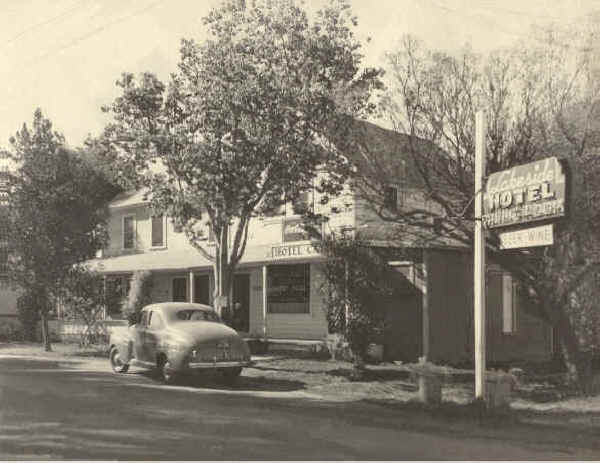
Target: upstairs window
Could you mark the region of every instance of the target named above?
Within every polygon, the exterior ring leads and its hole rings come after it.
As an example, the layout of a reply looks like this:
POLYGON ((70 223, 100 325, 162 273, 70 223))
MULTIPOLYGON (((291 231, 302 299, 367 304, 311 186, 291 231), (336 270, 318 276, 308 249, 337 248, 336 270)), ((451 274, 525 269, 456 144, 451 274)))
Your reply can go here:
POLYGON ((297 199, 292 203, 292 213, 296 215, 302 215, 308 211, 313 210, 313 204, 312 191, 305 191, 299 195, 297 199))
POLYGON ((385 187, 384 192, 384 208, 392 212, 396 212, 398 205, 398 188, 391 186, 385 187))
POLYGON ((309 240, 310 236, 308 232, 304 227, 302 219, 298 218, 284 218, 282 226, 282 242, 293 242, 298 241, 309 240))
POLYGON ((134 249, 135 245, 135 218, 133 215, 123 216, 123 249, 134 249))
POLYGON ((158 216, 152 216, 151 219, 152 228, 151 245, 152 247, 156 248, 165 246, 165 222, 163 214, 158 216))

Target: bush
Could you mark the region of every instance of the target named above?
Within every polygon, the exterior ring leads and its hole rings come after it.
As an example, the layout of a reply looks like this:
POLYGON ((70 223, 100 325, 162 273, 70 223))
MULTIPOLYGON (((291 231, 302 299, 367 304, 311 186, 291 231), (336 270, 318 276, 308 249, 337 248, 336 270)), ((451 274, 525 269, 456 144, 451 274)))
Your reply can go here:
POLYGON ((20 323, 7 323, 0 326, 0 342, 21 342, 25 340, 24 331, 20 323))
POLYGON ((378 256, 367 244, 352 238, 337 239, 333 237, 323 240, 322 250, 328 258, 323 267, 325 281, 321 289, 325 296, 325 307, 330 333, 343 334, 351 349, 355 362, 359 367, 367 358, 369 344, 380 342, 384 327, 385 314, 377 301, 392 294, 394 290, 394 286, 390 270, 385 260, 378 256))
POLYGON ((151 302, 151 294, 153 286, 153 282, 152 273, 149 271, 135 271, 132 276, 130 288, 124 308, 124 314, 130 325, 137 323, 139 319, 139 314, 142 308, 151 302))
POLYGON ((36 341, 37 324, 40 319, 39 310, 40 312, 39 301, 35 294, 27 289, 17 297, 17 314, 21 327, 23 340, 30 341, 36 341))
POLYGON ((62 301, 65 308, 65 318, 85 322, 85 327, 81 334, 81 345, 95 344, 103 339, 103 327, 98 323, 102 318, 105 306, 104 285, 104 278, 102 274, 89 270, 83 266, 76 266, 70 270, 64 282, 62 301))
POLYGON ((327 347, 330 357, 334 360, 338 360, 351 362, 354 360, 349 344, 341 334, 329 334, 327 337, 327 347))

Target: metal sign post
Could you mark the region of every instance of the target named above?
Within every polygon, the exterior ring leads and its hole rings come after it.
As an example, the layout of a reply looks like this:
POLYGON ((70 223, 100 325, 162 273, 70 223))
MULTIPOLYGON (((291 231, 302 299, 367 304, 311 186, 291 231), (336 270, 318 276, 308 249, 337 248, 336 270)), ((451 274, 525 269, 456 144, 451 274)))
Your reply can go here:
POLYGON ((475 139, 475 225, 474 248, 474 321, 475 379, 475 399, 485 399, 486 342, 485 337, 485 309, 486 305, 485 294, 485 238, 482 220, 483 204, 483 191, 485 168, 486 119, 483 111, 476 112, 475 139))

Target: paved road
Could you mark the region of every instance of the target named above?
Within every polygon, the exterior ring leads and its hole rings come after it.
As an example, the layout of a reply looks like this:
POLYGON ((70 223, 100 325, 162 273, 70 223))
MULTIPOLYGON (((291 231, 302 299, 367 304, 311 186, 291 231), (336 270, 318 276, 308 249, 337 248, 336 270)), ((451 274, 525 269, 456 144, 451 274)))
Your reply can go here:
POLYGON ((494 424, 479 424, 463 420, 440 420, 418 411, 365 403, 353 404, 326 402, 304 394, 297 383, 241 381, 240 386, 224 389, 208 380, 199 380, 179 386, 164 386, 149 374, 138 371, 116 376, 109 371, 107 362, 96 360, 73 362, 0 357, 0 459, 167 459, 171 460, 234 459, 563 459, 600 459, 600 446, 590 433, 568 433, 552 428, 519 424, 498 429, 494 424))

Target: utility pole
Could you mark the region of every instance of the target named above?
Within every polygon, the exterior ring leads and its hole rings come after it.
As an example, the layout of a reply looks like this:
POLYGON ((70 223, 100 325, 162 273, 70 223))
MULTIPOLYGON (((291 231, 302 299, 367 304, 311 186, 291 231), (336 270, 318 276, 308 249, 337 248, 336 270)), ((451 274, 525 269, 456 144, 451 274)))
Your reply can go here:
POLYGON ((486 291, 485 284, 485 238, 482 220, 483 202, 483 193, 486 158, 485 148, 486 140, 486 118, 483 110, 476 113, 475 136, 475 226, 474 249, 474 325, 475 375, 475 399, 485 399, 486 344, 486 300, 485 295, 486 291))

